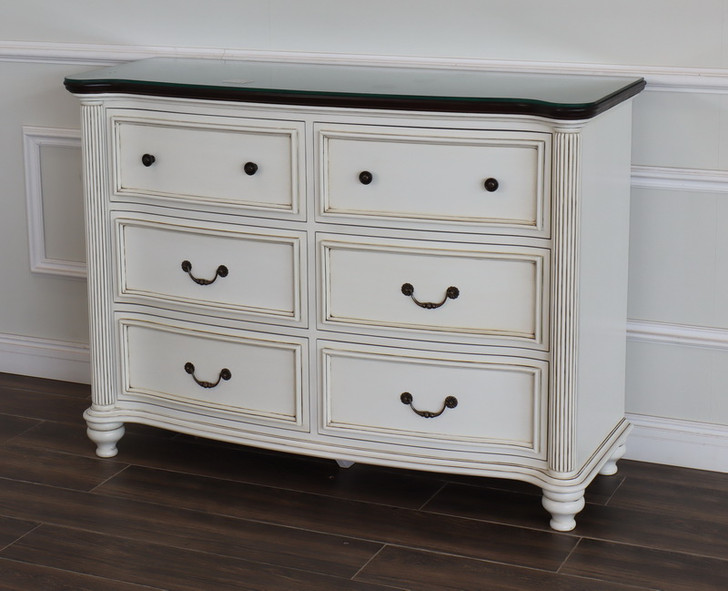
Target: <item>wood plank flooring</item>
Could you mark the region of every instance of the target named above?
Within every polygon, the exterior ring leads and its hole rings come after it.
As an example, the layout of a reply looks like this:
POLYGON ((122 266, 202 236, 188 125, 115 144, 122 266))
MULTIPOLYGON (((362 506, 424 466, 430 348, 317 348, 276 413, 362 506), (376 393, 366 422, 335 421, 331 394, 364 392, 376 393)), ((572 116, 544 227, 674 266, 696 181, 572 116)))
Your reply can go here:
POLYGON ((0 374, 0 591, 138 591, 147 590, 368 591, 403 590, 434 591, 641 591, 728 591, 728 475, 622 460, 619 475, 597 478, 587 491, 587 507, 577 518, 577 530, 564 534, 550 531, 538 488, 521 483, 398 470, 362 465, 341 469, 332 461, 269 452, 204 440, 131 424, 115 459, 97 459, 80 415, 90 402, 89 386, 0 374))

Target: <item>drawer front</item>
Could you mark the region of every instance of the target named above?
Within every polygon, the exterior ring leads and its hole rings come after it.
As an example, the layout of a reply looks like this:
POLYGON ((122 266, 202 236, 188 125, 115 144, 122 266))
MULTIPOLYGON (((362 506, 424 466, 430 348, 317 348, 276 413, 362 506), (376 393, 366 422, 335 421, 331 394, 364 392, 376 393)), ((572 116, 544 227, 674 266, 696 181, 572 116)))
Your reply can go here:
POLYGON ((324 342, 321 346, 323 385, 324 433, 346 437, 395 442, 399 440, 410 445, 444 447, 448 445, 504 446, 537 456, 542 454, 544 446, 548 374, 547 362, 516 357, 435 353, 324 342))
POLYGON ((120 196, 137 195, 159 197, 184 202, 213 204, 297 215, 300 209, 303 127, 295 122, 259 122, 234 119, 215 123, 215 118, 198 118, 179 115, 177 119, 118 115, 112 118, 114 158, 115 192, 120 196))
POLYGON ((467 335, 488 336, 499 339, 515 339, 530 346, 545 347, 547 342, 549 250, 526 247, 423 242, 407 240, 387 240, 347 241, 329 236, 319 242, 323 282, 323 324, 328 327, 345 326, 365 326, 412 330, 436 331, 467 335))
POLYGON ((118 299, 141 299, 156 304, 162 302, 196 306, 213 313, 223 310, 302 322, 301 301, 305 294, 301 284, 305 262, 305 235, 297 233, 261 229, 257 234, 251 227, 244 231, 207 226, 198 222, 183 225, 156 218, 141 220, 120 217, 114 220, 117 239, 118 299))
POLYGON ((541 133, 509 132, 476 132, 429 129, 423 130, 360 126, 337 126, 318 128, 322 217, 333 216, 389 218, 490 225, 508 232, 519 231, 540 235, 548 234, 548 205, 550 134, 541 133))
POLYGON ((205 411, 227 411, 245 419, 302 426, 304 342, 288 337, 272 338, 265 335, 255 336, 252 332, 241 335, 228 331, 206 332, 181 325, 156 323, 122 317, 118 322, 121 348, 123 386, 120 398, 140 399, 184 410, 205 411))

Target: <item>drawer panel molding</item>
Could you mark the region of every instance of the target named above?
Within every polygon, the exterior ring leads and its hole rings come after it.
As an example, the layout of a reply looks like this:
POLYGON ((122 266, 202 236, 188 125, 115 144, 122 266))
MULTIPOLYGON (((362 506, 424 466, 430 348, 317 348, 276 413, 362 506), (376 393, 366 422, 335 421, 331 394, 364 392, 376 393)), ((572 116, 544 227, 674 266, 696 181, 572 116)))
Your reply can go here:
POLYGON ((302 151, 303 125, 290 121, 265 123, 253 120, 187 116, 145 117, 120 113, 111 116, 114 194, 118 197, 145 196, 191 204, 196 203, 295 215, 300 214, 304 171, 302 151))
POLYGON ((302 283, 305 272, 305 234, 288 231, 278 231, 259 228, 205 225, 191 220, 186 224, 163 218, 139 218, 115 217, 114 224, 117 246, 118 287, 117 296, 119 301, 139 300, 151 305, 170 304, 191 305, 208 314, 240 313, 265 318, 302 322, 305 288, 302 283))
POLYGON ((548 364, 539 360, 498 355, 459 355, 324 342, 319 344, 323 379, 322 393, 323 433, 346 437, 375 440, 384 437, 391 441, 427 447, 466 449, 473 445, 489 448, 505 448, 534 457, 543 457, 547 408, 548 364))
POLYGON ((478 224, 488 231, 548 236, 549 232, 550 154, 551 135, 546 133, 505 131, 480 131, 402 128, 367 126, 319 126, 317 130, 318 151, 320 162, 320 209, 322 218, 342 216, 355 223, 370 219, 408 219, 420 222, 448 222, 478 224))
POLYGON ((487 336, 542 348, 547 344, 548 316, 549 250, 529 247, 443 243, 425 241, 348 238, 322 234, 319 241, 322 281, 323 326, 371 327, 487 336))
POLYGON ((242 419, 260 423, 284 424, 296 428, 304 427, 303 400, 304 375, 303 367, 306 357, 305 341, 292 338, 272 337, 257 333, 238 333, 230 330, 195 327, 167 322, 142 320, 122 316, 116 321, 122 361, 122 386, 119 401, 138 401, 201 413, 217 411, 234 414, 242 419))

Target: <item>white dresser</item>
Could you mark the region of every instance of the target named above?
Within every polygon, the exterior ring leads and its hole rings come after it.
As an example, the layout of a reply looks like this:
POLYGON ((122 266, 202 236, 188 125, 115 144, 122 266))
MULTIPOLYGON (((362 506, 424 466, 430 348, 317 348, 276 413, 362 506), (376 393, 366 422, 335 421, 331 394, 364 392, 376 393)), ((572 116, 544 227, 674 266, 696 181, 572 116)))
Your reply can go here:
POLYGON ((87 223, 93 403, 84 416, 100 457, 114 456, 126 422, 137 422, 231 442, 336 459, 344 467, 353 462, 524 480, 540 486, 553 529, 572 530, 587 486, 597 473, 614 474, 630 426, 623 418, 630 160, 631 98, 644 87, 644 80, 223 61, 152 59, 66 78, 66 87, 81 99, 87 223))

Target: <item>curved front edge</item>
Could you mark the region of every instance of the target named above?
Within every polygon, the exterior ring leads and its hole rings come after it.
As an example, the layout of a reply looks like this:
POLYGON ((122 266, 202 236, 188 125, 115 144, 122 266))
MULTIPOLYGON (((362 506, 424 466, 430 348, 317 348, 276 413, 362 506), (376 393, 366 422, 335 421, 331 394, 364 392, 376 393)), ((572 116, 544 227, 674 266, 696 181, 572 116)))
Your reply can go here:
POLYGON ((117 448, 117 444, 125 432, 124 424, 115 418, 111 419, 106 419, 91 407, 84 412, 84 418, 87 423, 87 434, 90 440, 94 442, 97 446, 96 453, 99 457, 108 458, 116 456, 118 452, 117 448))

